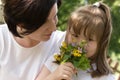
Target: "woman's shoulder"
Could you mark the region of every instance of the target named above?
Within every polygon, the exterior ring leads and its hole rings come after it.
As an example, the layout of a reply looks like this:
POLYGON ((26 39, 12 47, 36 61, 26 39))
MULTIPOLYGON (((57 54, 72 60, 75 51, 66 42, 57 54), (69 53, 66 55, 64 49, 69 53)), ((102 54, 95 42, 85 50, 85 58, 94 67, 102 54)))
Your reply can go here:
POLYGON ((7 27, 7 24, 0 24, 0 29, 7 27))
POLYGON ((4 33, 8 32, 8 29, 7 24, 0 24, 0 33, 4 33))
POLYGON ((0 53, 1 51, 1 50, 6 42, 9 42, 7 41, 8 35, 8 29, 6 24, 2 24, 1 26, 0 24, 0 53))
POLYGON ((10 33, 8 28, 7 25, 8 24, 3 24, 1 25, 0 26, 0 37, 4 37, 5 38, 9 36, 8 34, 10 33))

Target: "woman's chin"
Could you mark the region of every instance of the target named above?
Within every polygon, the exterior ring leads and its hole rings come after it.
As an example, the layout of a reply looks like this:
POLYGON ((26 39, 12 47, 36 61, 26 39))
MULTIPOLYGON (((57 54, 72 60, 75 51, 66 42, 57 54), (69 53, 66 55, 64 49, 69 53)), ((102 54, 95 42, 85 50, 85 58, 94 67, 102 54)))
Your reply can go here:
POLYGON ((43 40, 44 41, 48 41, 49 40, 51 36, 45 36, 43 40))

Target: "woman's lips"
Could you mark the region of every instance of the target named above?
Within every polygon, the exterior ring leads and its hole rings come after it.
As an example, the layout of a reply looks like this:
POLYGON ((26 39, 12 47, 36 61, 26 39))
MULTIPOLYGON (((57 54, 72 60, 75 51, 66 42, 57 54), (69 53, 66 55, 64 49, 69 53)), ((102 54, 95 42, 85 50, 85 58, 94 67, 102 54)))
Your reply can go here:
POLYGON ((50 34, 46 34, 46 36, 51 36, 51 32, 50 34))

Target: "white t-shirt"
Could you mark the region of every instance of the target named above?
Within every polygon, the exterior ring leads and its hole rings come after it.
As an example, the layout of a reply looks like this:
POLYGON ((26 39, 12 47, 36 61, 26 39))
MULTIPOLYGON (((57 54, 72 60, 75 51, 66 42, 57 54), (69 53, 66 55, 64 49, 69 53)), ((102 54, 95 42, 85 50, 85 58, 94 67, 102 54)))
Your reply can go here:
MULTIPOLYGON (((91 73, 88 73, 87 69, 86 71, 84 70, 79 70, 76 77, 76 75, 73 75, 73 76, 72 80, 116 80, 115 77, 115 75, 113 74, 106 75, 98 78, 92 78, 90 74, 91 73)), ((50 72, 56 71, 54 70, 60 65, 58 65, 55 63, 52 62, 55 61, 54 57, 52 56, 50 57, 49 58, 46 62, 45 65, 48 69, 50 72)), ((94 63, 93 68, 96 69, 96 65, 94 63)))
POLYGON ((0 25, 0 80, 34 80, 38 74, 40 72, 43 65, 48 58, 49 57, 57 50, 57 44, 61 43, 64 32, 58 31, 53 32, 52 36, 51 36, 50 40, 49 40, 45 42, 41 42, 37 45, 31 48, 25 48, 19 45, 14 39, 12 35, 9 31, 6 24, 4 25, 0 25))

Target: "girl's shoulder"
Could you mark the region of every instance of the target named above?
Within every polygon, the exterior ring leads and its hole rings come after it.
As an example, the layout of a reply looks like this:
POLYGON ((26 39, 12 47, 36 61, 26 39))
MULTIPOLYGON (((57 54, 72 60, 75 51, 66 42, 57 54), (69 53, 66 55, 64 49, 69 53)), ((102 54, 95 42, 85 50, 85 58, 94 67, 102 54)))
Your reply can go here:
POLYGON ((116 80, 115 75, 113 74, 107 74, 109 75, 105 75, 98 78, 93 79, 95 80, 116 80))
POLYGON ((78 72, 78 76, 76 77, 75 75, 73 80, 116 80, 116 78, 114 74, 110 74, 99 77, 93 78, 90 73, 86 70, 85 71, 83 70, 79 70, 78 72))

